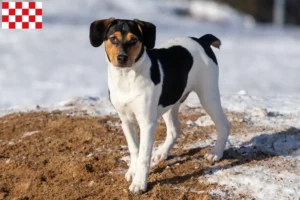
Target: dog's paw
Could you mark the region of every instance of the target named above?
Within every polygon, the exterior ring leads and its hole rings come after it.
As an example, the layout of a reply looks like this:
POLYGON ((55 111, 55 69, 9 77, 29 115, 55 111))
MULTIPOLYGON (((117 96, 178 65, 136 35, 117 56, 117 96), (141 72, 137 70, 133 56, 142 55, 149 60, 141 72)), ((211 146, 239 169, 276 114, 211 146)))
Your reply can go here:
POLYGON ((147 184, 139 182, 137 183, 134 181, 130 186, 129 188, 130 192, 137 194, 141 194, 146 191, 147 187, 147 184))
POLYGON ((205 154, 204 158, 211 163, 213 163, 219 161, 223 156, 223 152, 221 153, 216 152, 213 150, 209 152, 210 153, 205 154))
POLYGON ((151 160, 151 166, 154 166, 160 162, 166 160, 168 158, 169 154, 169 152, 162 148, 160 149, 159 149, 156 151, 154 153, 151 160))
POLYGON ((134 179, 135 173, 136 170, 132 167, 130 167, 126 173, 125 176, 125 178, 128 182, 134 179))

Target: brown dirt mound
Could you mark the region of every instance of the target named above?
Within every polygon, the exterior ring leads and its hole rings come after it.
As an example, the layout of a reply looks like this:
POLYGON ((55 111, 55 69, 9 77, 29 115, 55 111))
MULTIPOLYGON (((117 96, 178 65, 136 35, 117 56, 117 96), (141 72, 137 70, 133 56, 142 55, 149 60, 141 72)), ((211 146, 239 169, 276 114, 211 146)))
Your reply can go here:
MULTIPOLYGON (((204 153, 209 152, 209 148, 188 150, 176 149, 172 151, 173 158, 163 162, 151 169, 149 180, 148 191, 141 195, 134 195, 127 191, 130 183, 126 182, 124 175, 128 167, 125 162, 119 158, 128 155, 125 138, 119 125, 119 119, 113 117, 69 116, 65 113, 59 111, 51 112, 20 113, 8 115, 0 118, 0 199, 14 199, 18 200, 41 199, 78 199, 171 199, 215 199, 207 192, 217 185, 207 185, 198 181, 198 177, 202 175, 204 170, 210 166, 203 158, 204 153)), ((204 127, 189 127, 184 123, 189 119, 196 120, 196 115, 181 115, 183 133, 177 144, 179 147, 200 139, 204 139, 215 131, 214 126, 204 127)), ((165 136, 165 127, 163 123, 159 123, 156 138, 157 142, 163 140, 165 136)), ((233 122, 233 133, 240 131, 247 125, 243 122, 233 122)))

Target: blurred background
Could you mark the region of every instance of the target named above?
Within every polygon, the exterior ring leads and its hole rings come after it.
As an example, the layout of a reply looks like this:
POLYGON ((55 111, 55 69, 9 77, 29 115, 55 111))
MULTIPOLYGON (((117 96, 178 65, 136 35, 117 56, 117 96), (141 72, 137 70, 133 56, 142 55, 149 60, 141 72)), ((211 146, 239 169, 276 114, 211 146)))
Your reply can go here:
POLYGON ((220 89, 222 94, 246 93, 259 96, 274 95, 297 95, 300 90, 299 78, 300 48, 300 30, 298 26, 300 22, 300 0, 294 0, 202 0, 107 0, 62 0, 43 0, 43 30, 0 30, 0 110, 12 108, 40 105, 44 106, 57 104, 75 97, 92 96, 102 98, 107 98, 107 72, 103 47, 95 48, 90 46, 88 37, 90 23, 95 20, 111 17, 132 19, 137 18, 154 23, 157 27, 157 46, 169 38, 181 36, 192 36, 199 37, 207 33, 212 33, 221 39, 222 43, 221 50, 214 50, 219 61, 220 75, 220 89))

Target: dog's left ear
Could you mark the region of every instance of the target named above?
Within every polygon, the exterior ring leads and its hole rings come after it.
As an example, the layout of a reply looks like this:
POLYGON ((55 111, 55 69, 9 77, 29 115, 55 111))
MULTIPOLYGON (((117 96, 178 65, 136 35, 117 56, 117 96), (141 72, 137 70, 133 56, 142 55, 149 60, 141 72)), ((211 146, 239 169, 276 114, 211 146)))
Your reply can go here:
POLYGON ((156 26, 153 24, 149 22, 142 21, 137 19, 134 19, 134 20, 138 25, 142 33, 143 39, 144 44, 146 48, 150 49, 154 48, 155 44, 156 36, 156 26))
POLYGON ((90 31, 89 36, 91 45, 95 47, 99 47, 103 42, 105 38, 106 33, 111 24, 115 19, 116 18, 108 18, 110 19, 98 20, 93 22, 90 26, 90 31))

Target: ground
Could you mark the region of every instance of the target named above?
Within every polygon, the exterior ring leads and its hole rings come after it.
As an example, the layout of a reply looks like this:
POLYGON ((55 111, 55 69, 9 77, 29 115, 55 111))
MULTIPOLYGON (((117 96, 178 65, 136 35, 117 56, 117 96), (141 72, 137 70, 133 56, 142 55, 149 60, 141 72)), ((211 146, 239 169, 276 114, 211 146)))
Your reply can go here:
MULTIPOLYGON (((225 151, 224 158, 218 163, 212 164, 203 159, 204 154, 211 150, 211 145, 201 147, 193 145, 200 141, 209 141, 215 133, 214 125, 202 126, 197 126, 190 124, 201 116, 205 118, 205 113, 199 108, 195 108, 180 114, 182 133, 169 159, 153 167, 150 172, 149 179, 148 191, 141 195, 134 195, 127 191, 130 183, 125 180, 124 175, 127 169, 128 153, 125 138, 120 127, 120 120, 116 117, 110 116, 92 117, 83 112, 63 111, 15 113, 0 117, 0 199, 66 199, 172 199, 256 199, 249 194, 236 193, 234 188, 224 188, 223 185, 205 180, 208 175, 216 173, 216 171, 239 166, 256 166, 263 162, 274 158, 276 156, 264 152, 248 150, 247 154, 235 147, 230 147, 225 151), (201 113, 195 114, 195 109, 201 113)), ((232 122, 232 137, 264 131, 273 131, 271 127, 259 126, 254 126, 245 121, 243 113, 226 112, 232 122)), ((160 119, 156 137, 155 147, 161 143, 165 136, 165 126, 160 119)), ((294 129, 288 129, 279 134, 287 134, 294 129)))

